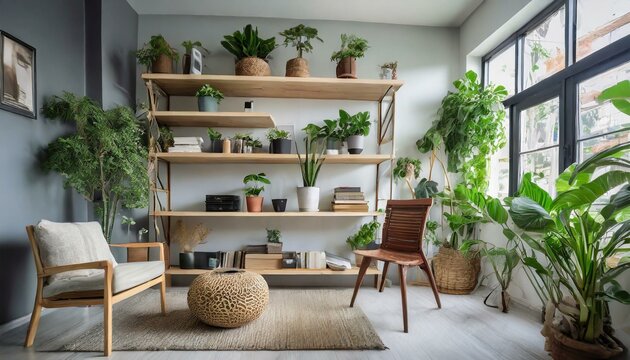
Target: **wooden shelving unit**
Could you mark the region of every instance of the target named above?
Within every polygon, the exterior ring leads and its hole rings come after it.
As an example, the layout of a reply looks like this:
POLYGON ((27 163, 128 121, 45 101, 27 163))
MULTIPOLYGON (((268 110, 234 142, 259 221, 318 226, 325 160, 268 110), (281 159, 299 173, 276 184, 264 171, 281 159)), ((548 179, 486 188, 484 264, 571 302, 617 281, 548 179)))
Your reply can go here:
POLYGON ((269 114, 257 112, 209 112, 187 111, 153 111, 152 115, 160 125, 165 125, 175 127, 217 127, 240 128, 270 128, 275 126, 274 118, 269 114))
POLYGON ((150 213, 151 216, 160 217, 215 217, 219 218, 224 217, 253 217, 257 218, 264 217, 374 217, 383 216, 384 213, 375 211, 369 212, 336 212, 330 211, 308 212, 216 212, 194 211, 155 211, 150 213))
MULTIPOLYGON (((157 159, 172 163, 197 164, 232 164, 236 163, 245 164, 297 164, 298 160, 297 154, 278 154, 256 153, 241 154, 203 153, 155 153, 154 155, 157 159)), ((345 164, 376 165, 393 159, 390 154, 365 155, 347 155, 329 155, 325 156, 325 164, 345 164)))
MULTIPOLYGON (((321 275, 341 276, 358 275, 359 267, 352 267, 354 268, 342 271, 336 271, 329 269, 247 269, 250 271, 263 275, 281 275, 288 276, 321 275)), ((212 270, 196 269, 181 269, 177 266, 172 266, 165 272, 170 275, 199 275, 212 270)), ((379 275, 382 273, 375 267, 369 267, 365 275, 379 275)))

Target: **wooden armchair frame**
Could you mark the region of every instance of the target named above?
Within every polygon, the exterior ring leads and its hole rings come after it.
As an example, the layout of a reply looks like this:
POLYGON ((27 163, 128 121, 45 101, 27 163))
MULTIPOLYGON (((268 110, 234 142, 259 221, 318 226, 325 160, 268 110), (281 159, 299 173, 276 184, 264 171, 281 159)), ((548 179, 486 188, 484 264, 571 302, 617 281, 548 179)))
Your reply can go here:
MULTIPOLYGON (((31 317, 24 346, 29 348, 33 345, 39 322, 42 308, 78 307, 98 305, 103 305, 104 321, 104 356, 110 356, 112 351, 112 309, 113 305, 160 283, 161 301, 161 314, 166 315, 165 293, 166 281, 164 273, 160 276, 144 283, 116 294, 112 294, 113 284, 113 269, 112 262, 107 260, 51 267, 44 267, 42 264, 34 230, 34 226, 30 225, 26 229, 33 254, 37 273, 37 288, 33 311, 31 317), (47 298, 43 297, 44 282, 47 277, 63 272, 81 269, 104 269, 104 290, 71 292, 47 298)), ((154 247, 159 249, 159 259, 164 262, 164 248, 162 243, 155 242, 153 243, 140 243, 110 244, 111 247, 120 247, 129 249, 146 248, 154 247)))

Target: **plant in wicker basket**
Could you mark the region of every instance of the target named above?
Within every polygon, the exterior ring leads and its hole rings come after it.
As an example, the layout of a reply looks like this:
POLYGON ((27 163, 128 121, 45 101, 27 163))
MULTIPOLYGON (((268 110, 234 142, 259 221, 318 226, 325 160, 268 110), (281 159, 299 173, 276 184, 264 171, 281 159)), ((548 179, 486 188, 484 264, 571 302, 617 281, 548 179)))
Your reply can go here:
POLYGON ((258 36, 258 28, 253 28, 251 24, 247 24, 242 32, 237 30, 231 35, 226 35, 221 43, 224 48, 236 57, 237 60, 235 70, 236 75, 257 76, 268 76, 272 74, 269 65, 266 61, 270 53, 277 47, 275 37, 263 39, 258 36))
POLYGON ((303 58, 303 52, 312 52, 313 48, 311 40, 315 39, 324 42, 318 35, 318 30, 301 24, 285 30, 279 34, 285 38, 283 43, 285 47, 290 45, 296 48, 298 53, 298 57, 288 60, 286 66, 286 77, 306 77, 310 76, 307 60, 303 58))

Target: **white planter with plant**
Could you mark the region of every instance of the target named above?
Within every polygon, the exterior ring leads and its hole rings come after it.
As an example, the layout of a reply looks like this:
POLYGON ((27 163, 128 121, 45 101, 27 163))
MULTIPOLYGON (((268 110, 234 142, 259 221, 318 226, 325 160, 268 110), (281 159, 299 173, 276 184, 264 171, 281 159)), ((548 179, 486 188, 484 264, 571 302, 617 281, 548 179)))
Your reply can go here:
POLYGON ((298 203, 299 211, 306 212, 314 212, 319 211, 319 199, 320 189, 315 186, 319 172, 324 161, 324 157, 326 137, 322 137, 322 127, 313 124, 309 124, 303 129, 306 133, 305 144, 305 152, 303 157, 298 150, 298 158, 304 187, 297 187, 298 203))
POLYGON ((196 97, 198 98, 198 103, 199 111, 204 112, 218 112, 218 106, 221 101, 224 97, 221 91, 215 89, 208 84, 204 84, 196 93, 196 97))
POLYGON ((318 35, 318 30, 301 24, 295 27, 285 30, 279 34, 285 38, 283 44, 287 47, 290 45, 296 48, 299 57, 288 60, 286 64, 286 77, 309 77, 310 75, 307 60, 303 58, 303 52, 307 53, 312 51, 313 47, 310 41, 316 39, 323 43, 323 40, 318 35))
POLYGON ((343 135, 347 142, 347 146, 349 154, 360 154, 364 148, 365 138, 369 133, 371 124, 369 111, 361 112, 350 116, 345 110, 339 110, 339 126, 343 135))

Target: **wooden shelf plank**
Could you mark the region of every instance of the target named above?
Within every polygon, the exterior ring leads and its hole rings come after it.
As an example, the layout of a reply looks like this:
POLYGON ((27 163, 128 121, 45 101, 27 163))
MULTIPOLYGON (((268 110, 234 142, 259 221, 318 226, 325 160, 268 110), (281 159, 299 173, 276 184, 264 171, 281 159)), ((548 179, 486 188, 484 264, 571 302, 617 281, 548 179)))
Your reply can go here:
MULTIPOLYGON (((248 271, 254 272, 263 275, 285 275, 292 276, 333 275, 358 275, 359 267, 352 267, 354 268, 343 271, 334 271, 330 269, 254 269, 245 269, 248 271)), ((196 269, 181 269, 177 266, 171 266, 165 273, 169 275, 201 275, 212 270, 196 269)), ((365 275, 380 275, 382 272, 375 267, 369 267, 365 275)))
MULTIPOLYGON (((296 164, 298 160, 297 154, 277 154, 259 153, 237 154, 209 153, 158 153, 154 155, 159 159, 169 162, 174 163, 201 164, 206 163, 223 163, 232 164, 236 163, 253 164, 296 164)), ((341 154, 343 155, 326 155, 324 164, 371 164, 376 165, 391 160, 391 156, 387 154, 355 155, 341 154)))
POLYGON ((391 90, 396 91, 404 84, 401 80, 349 79, 341 79, 333 78, 261 76, 209 75, 174 74, 164 74, 144 73, 141 78, 146 81, 150 80, 161 88, 166 94, 176 96, 193 96, 198 89, 205 84, 209 84, 222 92, 227 97, 295 98, 310 99, 327 99, 350 100, 379 101, 391 90))
POLYGON ((153 114, 159 124, 163 125, 172 126, 199 127, 217 127, 240 128, 270 128, 276 126, 273 118, 269 113, 251 112, 208 112, 186 111, 154 111, 153 114))
POLYGON ((247 212, 243 211, 235 212, 216 212, 194 211, 154 211, 150 213, 151 216, 172 217, 360 217, 383 216, 383 212, 374 211, 362 212, 339 212, 330 211, 308 212, 247 212))

